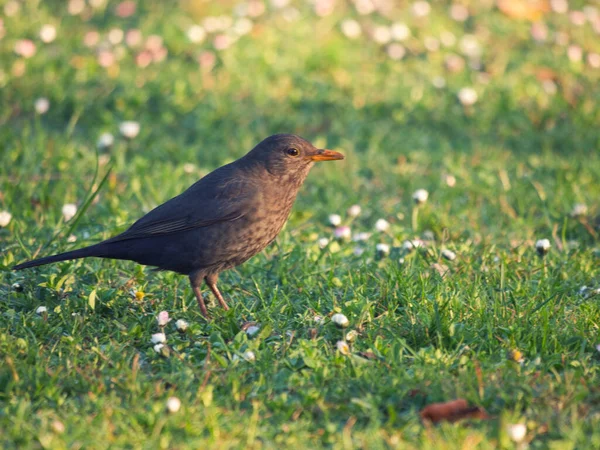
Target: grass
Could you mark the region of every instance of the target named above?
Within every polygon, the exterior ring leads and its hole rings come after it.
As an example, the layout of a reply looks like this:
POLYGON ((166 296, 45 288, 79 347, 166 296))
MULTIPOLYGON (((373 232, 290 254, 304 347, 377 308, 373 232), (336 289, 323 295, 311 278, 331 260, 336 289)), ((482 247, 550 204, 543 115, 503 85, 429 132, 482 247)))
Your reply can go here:
POLYGON ((185 34, 190 24, 212 14, 231 14, 233 4, 140 2, 134 15, 122 19, 115 12, 116 2, 72 16, 63 2, 22 2, 16 15, 5 5, 0 100, 0 210, 10 211, 13 220, 0 231, 0 440, 4 448, 513 448, 507 425, 524 423, 530 448, 600 448, 599 333, 599 256, 597 217, 600 194, 599 70, 586 61, 587 55, 600 52, 600 42, 591 24, 573 26, 568 15, 548 12, 540 19, 550 32, 546 42, 532 40, 529 21, 514 18, 483 2, 466 2, 471 16, 463 23, 450 18, 448 2, 434 2, 428 18, 414 18, 410 6, 359 16, 350 2, 337 2, 332 14, 318 17, 310 3, 293 2, 298 15, 271 7, 254 21, 253 31, 224 50, 213 50, 213 34, 200 44, 191 44, 185 34), (97 242, 117 233, 154 206, 181 192, 205 173, 242 155, 265 136, 277 132, 297 132, 319 145, 343 150, 347 160, 315 166, 276 244, 237 269, 222 274, 220 286, 233 308, 227 313, 212 304, 213 321, 204 321, 184 276, 151 272, 132 263, 88 259, 13 273, 9 267, 27 259, 97 242), (423 425, 417 412, 427 404, 461 397, 488 410, 491 420, 423 425), (110 28, 162 35, 168 58, 141 68, 135 63, 140 49, 103 43, 110 28), (403 60, 395 61, 370 36, 373 25, 404 21, 412 30, 403 60), (338 212, 353 230, 374 232, 366 242, 333 241, 322 250, 317 239, 334 235, 327 216, 338 212), (165 327, 170 355, 161 357, 152 349, 151 335, 159 331, 155 317, 164 309, 175 319, 165 327), (72 230, 76 243, 67 242, 73 222, 65 222, 60 209, 68 202, 83 206, 96 188, 100 191, 72 230), (451 30, 458 43, 427 51, 424 38, 451 30), (364 34, 354 41, 340 33, 340 22, 349 16, 361 22, 364 34), (27 60, 13 52, 16 40, 29 37, 37 44, 37 53, 27 60), (120 121, 138 120, 142 132, 132 140, 117 136, 120 121), (567 46, 555 43, 559 32, 584 51, 582 61, 567 56, 567 46), (475 36, 481 55, 466 57, 460 43, 464 35, 475 36), (59 29, 55 42, 42 44, 37 31, 47 22, 59 29), (335 345, 350 329, 359 332, 347 356, 335 345), (431 196, 414 217, 413 191, 426 188, 431 196), (463 106, 456 96, 466 86, 478 93, 477 103, 463 106), (427 239, 427 247, 406 254, 401 243, 412 238, 427 239), (97 137, 105 131, 116 135, 113 148, 96 150, 97 137), (533 243, 547 237, 553 246, 545 259, 537 256, 533 243), (337 329, 328 318, 339 311, 351 320, 348 330, 337 329), (448 71, 446 57, 458 54, 467 65, 460 71, 448 71), (99 30, 102 41, 91 49, 82 43, 86 32, 99 30), (101 48, 118 56, 108 68, 97 63, 101 48), (33 101, 42 96, 51 101, 48 113, 36 114, 33 101), (183 403, 178 413, 167 413, 167 398, 175 396, 183 403), (362 206, 362 214, 353 220, 343 213, 354 203, 362 206), (588 204, 588 213, 574 218, 570 212, 577 203, 588 204), (191 324, 186 334, 175 331, 174 320, 185 319, 191 324), (261 330, 250 338, 243 329, 246 322, 256 322, 261 330), (384 234, 373 229, 379 217, 392 225, 384 234), (441 258, 444 247, 458 253, 454 262, 441 258), (376 253, 378 242, 393 247, 388 256, 376 253), (453 188, 444 181, 449 173, 457 179, 453 188), (255 353, 255 362, 243 359, 247 350, 255 353))

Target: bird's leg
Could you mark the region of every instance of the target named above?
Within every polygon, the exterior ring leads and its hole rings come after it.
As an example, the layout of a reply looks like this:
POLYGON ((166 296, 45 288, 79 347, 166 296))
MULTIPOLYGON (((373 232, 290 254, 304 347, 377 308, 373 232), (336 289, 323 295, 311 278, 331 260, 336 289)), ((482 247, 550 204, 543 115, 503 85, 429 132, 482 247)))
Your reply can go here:
POLYGON ((195 295, 202 314, 205 318, 209 318, 208 312, 201 292, 200 287, 202 281, 202 277, 195 276, 195 274, 190 274, 189 277, 192 288, 195 295))
POLYGON ((222 307, 226 310, 229 310, 229 307, 218 289, 216 283, 217 283, 218 275, 216 274, 212 274, 205 277, 206 283, 217 299, 222 307))

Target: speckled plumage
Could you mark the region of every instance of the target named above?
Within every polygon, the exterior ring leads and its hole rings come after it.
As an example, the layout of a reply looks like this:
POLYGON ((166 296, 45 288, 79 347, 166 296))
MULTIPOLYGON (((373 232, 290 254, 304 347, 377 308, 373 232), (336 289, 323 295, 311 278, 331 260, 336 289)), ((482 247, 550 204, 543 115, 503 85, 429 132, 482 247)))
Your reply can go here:
POLYGON ((128 260, 188 275, 203 314, 208 315, 199 288, 204 279, 223 307, 228 308, 216 286, 218 273, 241 264, 262 250, 274 240, 286 222, 298 192, 315 160, 343 159, 342 155, 336 152, 316 149, 307 141, 295 135, 282 134, 268 137, 243 157, 208 174, 183 193, 152 210, 123 233, 93 246, 20 264, 13 269, 18 270, 59 261, 88 257, 97 257, 128 260))

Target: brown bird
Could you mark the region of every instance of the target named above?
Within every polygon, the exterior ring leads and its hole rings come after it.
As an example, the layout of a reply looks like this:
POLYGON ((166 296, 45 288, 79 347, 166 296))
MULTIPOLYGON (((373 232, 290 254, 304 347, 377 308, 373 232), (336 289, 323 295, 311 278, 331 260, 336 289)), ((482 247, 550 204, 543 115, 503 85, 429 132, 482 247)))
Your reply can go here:
POLYGON ((92 246, 34 260, 17 265, 12 269, 19 270, 55 262, 90 257, 130 260, 146 265, 187 275, 203 315, 209 317, 200 289, 202 281, 206 283, 224 309, 230 309, 217 287, 218 276, 223 271, 239 265, 258 253, 274 240, 286 222, 299 189, 315 161, 339 160, 345 157, 336 151, 315 148, 311 143, 296 135, 279 134, 268 137, 240 159, 217 169, 198 181, 184 192, 149 212, 121 234, 92 246))

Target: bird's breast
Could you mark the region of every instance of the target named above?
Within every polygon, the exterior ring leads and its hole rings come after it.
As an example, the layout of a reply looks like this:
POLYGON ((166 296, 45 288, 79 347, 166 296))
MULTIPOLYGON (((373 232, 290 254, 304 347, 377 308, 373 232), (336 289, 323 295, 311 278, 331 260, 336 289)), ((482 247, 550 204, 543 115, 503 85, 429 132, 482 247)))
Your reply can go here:
POLYGON ((274 240, 283 227, 289 215, 295 199, 296 195, 285 195, 275 196, 263 195, 260 200, 253 204, 240 219, 230 222, 227 230, 223 230, 226 235, 217 239, 224 244, 220 247, 221 260, 226 260, 224 267, 232 267, 242 263, 261 251, 274 240))

